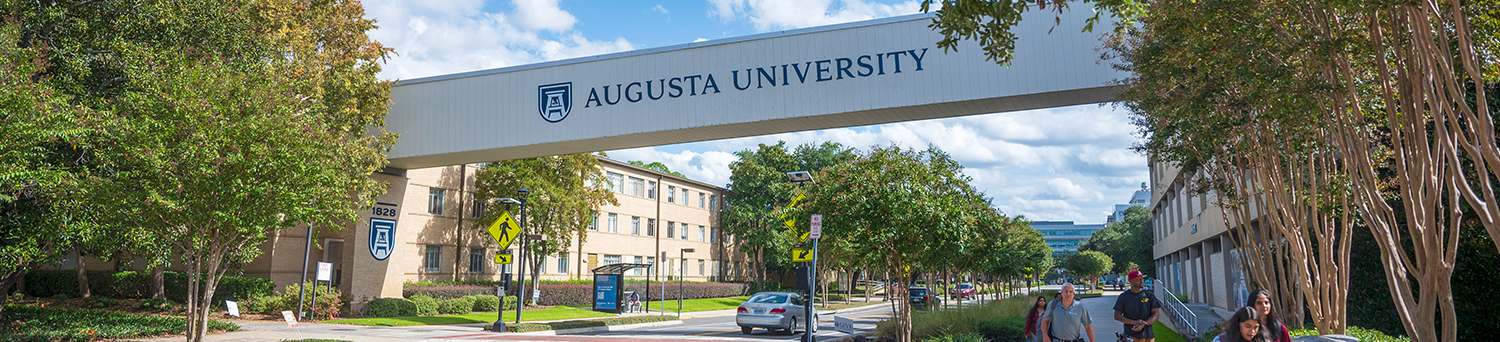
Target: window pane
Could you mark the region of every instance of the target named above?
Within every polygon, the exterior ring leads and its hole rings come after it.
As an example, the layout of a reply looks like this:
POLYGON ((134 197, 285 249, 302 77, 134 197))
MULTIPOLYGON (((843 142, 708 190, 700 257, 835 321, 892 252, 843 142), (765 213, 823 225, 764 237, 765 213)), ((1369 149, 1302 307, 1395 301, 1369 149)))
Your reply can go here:
POLYGON ((710 195, 709 198, 709 209, 712 210, 718 210, 717 206, 716 197, 715 195, 710 195))
POLYGON ((689 226, 689 225, 685 223, 681 225, 681 231, 680 238, 683 240, 688 240, 689 226))
POLYGON ((618 231, 617 229, 618 217, 616 213, 610 213, 608 216, 608 223, 606 227, 607 231, 613 233, 618 231))
POLYGON ((598 212, 596 211, 591 211, 590 220, 590 226, 588 230, 597 231, 599 227, 598 212))
POLYGON ((604 255, 603 265, 617 264, 621 262, 621 255, 604 255))
POLYGON ((646 197, 649 199, 655 199, 657 190, 657 182, 653 181, 648 181, 647 192, 646 197))
POLYGON ((647 219, 647 236, 656 236, 656 223, 655 219, 647 219))
POLYGON ((474 218, 479 218, 484 215, 486 200, 479 198, 475 198, 474 203, 473 201, 472 216, 474 218))
POLYGON ((484 248, 471 248, 469 255, 470 262, 469 273, 480 273, 484 272, 485 267, 484 252, 484 248))
POLYGON ((427 245, 424 261, 424 271, 426 272, 433 273, 440 272, 442 246, 427 245))
POLYGON ((687 205, 688 205, 688 202, 689 190, 685 188, 684 187, 681 191, 682 199, 682 203, 680 204, 687 205))
POLYGON ((633 215, 631 222, 631 234, 636 235, 640 235, 640 218, 633 215))
POLYGON ((675 227, 675 223, 669 221, 667 225, 667 237, 670 238, 674 238, 675 233, 676 229, 675 227))
POLYGON ((698 234, 699 239, 698 239, 701 243, 701 241, 705 241, 705 236, 707 235, 706 231, 706 227, 700 225, 699 227, 698 225, 698 230, 699 236, 698 234))
POLYGON ((699 193, 698 200, 698 206, 701 208, 706 208, 706 194, 702 193, 699 193))
POLYGON ((443 215, 443 210, 444 199, 445 193, 445 189, 431 188, 429 191, 429 209, 428 213, 434 215, 443 215))
POLYGON ((570 264, 569 259, 569 253, 561 253, 558 258, 557 272, 561 274, 565 274, 569 273, 569 268, 570 264))
POLYGON ((630 189, 629 187, 630 194, 639 197, 644 195, 644 180, 640 178, 630 177, 629 180, 630 189))
POLYGON ((667 195, 667 201, 670 203, 675 203, 676 198, 675 193, 676 195, 676 187, 674 186, 668 186, 667 195))
POLYGON ((623 175, 617 173, 609 172, 606 175, 606 180, 610 182, 609 189, 617 193, 624 193, 624 188, 623 175))

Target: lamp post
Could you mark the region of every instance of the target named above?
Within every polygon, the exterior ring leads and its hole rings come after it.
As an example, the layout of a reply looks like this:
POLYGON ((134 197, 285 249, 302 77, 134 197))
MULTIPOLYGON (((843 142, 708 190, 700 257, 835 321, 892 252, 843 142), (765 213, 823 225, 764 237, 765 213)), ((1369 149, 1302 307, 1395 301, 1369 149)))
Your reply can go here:
MULTIPOLYGON (((497 289, 498 304, 497 305, 497 320, 493 323, 491 331, 495 332, 505 332, 506 330, 503 318, 503 313, 504 291, 509 289, 507 289, 503 286, 497 289)), ((523 204, 522 201, 512 198, 500 198, 495 200, 506 205, 505 211, 508 212, 511 204, 523 204)), ((503 278, 502 280, 502 284, 507 283, 510 278, 506 273, 500 272, 503 278)), ((518 300, 520 297, 520 293, 518 292, 518 300)))
POLYGON ((685 253, 695 252, 694 248, 683 248, 680 250, 679 275, 678 277, 679 281, 679 299, 678 316, 680 316, 683 303, 683 283, 685 272, 686 263, 685 257, 685 253))
MULTIPOLYGON (((816 330, 817 321, 814 319, 815 313, 814 307, 817 282, 817 271, 818 239, 814 238, 809 241, 811 247, 813 256, 812 261, 808 262, 808 281, 807 300, 804 306, 804 315, 806 331, 802 336, 801 341, 806 342, 815 342, 814 334, 816 330)), ((790 181, 798 185, 799 188, 809 183, 815 182, 810 172, 806 171, 796 171, 792 172, 788 172, 787 176, 790 181)))
POLYGON ((522 312, 525 302, 523 295, 526 291, 525 275, 523 271, 526 261, 526 256, 530 255, 526 252, 527 242, 526 226, 527 218, 527 198, 530 192, 525 186, 517 191, 521 208, 521 218, 520 222, 522 243, 519 250, 520 258, 520 263, 517 264, 517 268, 518 279, 520 283, 517 294, 518 300, 516 308, 516 323, 519 324, 522 318, 522 312))

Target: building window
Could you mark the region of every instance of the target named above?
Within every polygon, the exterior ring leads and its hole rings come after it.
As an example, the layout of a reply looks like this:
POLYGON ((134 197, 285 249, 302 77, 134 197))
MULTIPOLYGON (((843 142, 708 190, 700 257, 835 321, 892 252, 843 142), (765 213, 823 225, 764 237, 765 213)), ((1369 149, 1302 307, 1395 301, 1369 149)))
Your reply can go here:
POLYGON ((428 245, 426 248, 424 260, 424 271, 428 273, 437 273, 441 271, 440 267, 441 263, 442 246, 434 245, 428 245))
POLYGON ((429 208, 428 213, 432 215, 443 215, 443 208, 445 192, 445 189, 431 188, 429 191, 429 208))
POLYGON ((706 264, 704 260, 699 258, 698 263, 698 275, 702 276, 703 275, 705 274, 705 270, 706 264))
POLYGON ((710 243, 718 243, 717 235, 718 236, 720 231, 716 228, 712 228, 714 229, 711 229, 711 234, 709 238, 710 239, 710 243))
POLYGON ((670 221, 669 221, 666 229, 668 238, 674 238, 675 230, 676 232, 675 223, 670 221))
POLYGON ((699 193, 698 200, 698 205, 702 210, 702 208, 706 208, 706 194, 704 193, 699 193))
POLYGON ((613 191, 617 193, 625 193, 624 188, 623 175, 617 173, 609 172, 605 175, 608 182, 609 180, 609 188, 613 191))
POLYGON ((634 196, 641 197, 644 195, 644 180, 640 178, 633 177, 629 177, 628 186, 628 190, 630 194, 634 196))
POLYGON ((660 274, 660 269, 659 265, 656 264, 656 258, 654 257, 648 257, 646 258, 647 262, 645 263, 652 265, 651 267, 655 269, 658 274, 660 274))
POLYGON ((472 212, 472 218, 480 218, 485 214, 486 204, 487 200, 481 199, 476 197, 473 203, 472 212))
POLYGON ((470 262, 469 273, 482 273, 485 271, 484 248, 471 248, 469 255, 470 262))
POLYGON ((594 231, 598 231, 599 226, 598 221, 598 211, 591 211, 590 218, 590 225, 589 230, 594 231))
POLYGON ((640 217, 633 215, 631 223, 631 235, 640 235, 640 217))
POLYGON ((557 273, 562 274, 569 274, 569 253, 561 253, 558 258, 557 273))
POLYGON ((675 193, 676 195, 676 187, 674 186, 668 186, 667 195, 667 201, 670 203, 675 203, 676 198, 675 193))
POLYGON ((603 264, 606 265, 616 264, 621 263, 622 259, 620 255, 603 255, 603 264))
POLYGON ((689 239, 688 234, 689 236, 689 225, 685 223, 684 222, 681 226, 681 233, 679 237, 683 240, 687 240, 689 239))
POLYGON ((709 198, 709 209, 712 211, 716 211, 718 210, 717 201, 716 202, 717 197, 714 195, 710 195, 709 198))
POLYGON ((649 199, 656 199, 657 187, 657 182, 653 181, 648 181, 647 186, 647 190, 646 197, 649 199))
POLYGON ((647 236, 656 236, 656 223, 655 219, 647 219, 647 236))
POLYGON ((701 242, 706 241, 707 231, 706 227, 700 225, 699 227, 698 225, 699 241, 701 242))
MULTIPOLYGON (((644 263, 644 257, 640 256, 634 256, 633 259, 633 263, 639 264, 644 263)), ((633 268, 631 272, 632 272, 633 275, 642 275, 643 273, 643 268, 633 268)))
POLYGON ((615 213, 610 213, 608 216, 608 220, 606 228, 608 232, 614 233, 618 232, 617 226, 618 222, 618 215, 615 213))
POLYGON ((682 205, 689 205, 688 200, 689 202, 689 191, 687 188, 683 188, 682 190, 681 188, 682 196, 682 205))
POLYGON ((546 273, 547 265, 547 257, 543 256, 539 258, 540 263, 540 267, 538 268, 539 272, 537 273, 546 273))

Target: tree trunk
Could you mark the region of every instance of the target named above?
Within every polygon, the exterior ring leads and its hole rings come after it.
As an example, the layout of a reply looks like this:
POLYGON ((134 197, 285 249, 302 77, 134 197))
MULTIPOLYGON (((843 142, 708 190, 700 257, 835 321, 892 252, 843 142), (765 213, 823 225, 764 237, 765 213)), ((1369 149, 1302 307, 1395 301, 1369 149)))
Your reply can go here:
POLYGON ((4 305, 8 300, 11 287, 16 284, 16 279, 24 276, 24 272, 12 272, 5 274, 0 282, 0 317, 4 317, 4 305))
POLYGON ((83 251, 81 250, 77 250, 76 267, 75 266, 76 273, 76 277, 78 284, 78 290, 80 298, 87 298, 91 296, 87 277, 83 251))
POLYGON ((152 268, 151 273, 150 296, 152 298, 161 299, 165 299, 164 282, 165 265, 158 265, 153 267, 152 268))

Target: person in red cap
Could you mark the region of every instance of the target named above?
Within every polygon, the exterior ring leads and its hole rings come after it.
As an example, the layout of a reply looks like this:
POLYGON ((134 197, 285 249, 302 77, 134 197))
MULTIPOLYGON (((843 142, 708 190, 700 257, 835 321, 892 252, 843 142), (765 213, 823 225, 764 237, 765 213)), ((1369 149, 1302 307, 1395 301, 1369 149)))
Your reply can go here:
POLYGON ((1114 319, 1124 324, 1124 332, 1126 336, 1132 338, 1137 342, 1154 342, 1154 334, 1152 326, 1158 319, 1158 312, 1161 305, 1150 293, 1144 290, 1144 282, 1145 274, 1138 270, 1130 272, 1128 276, 1131 289, 1120 294, 1113 308, 1115 312, 1114 319))

